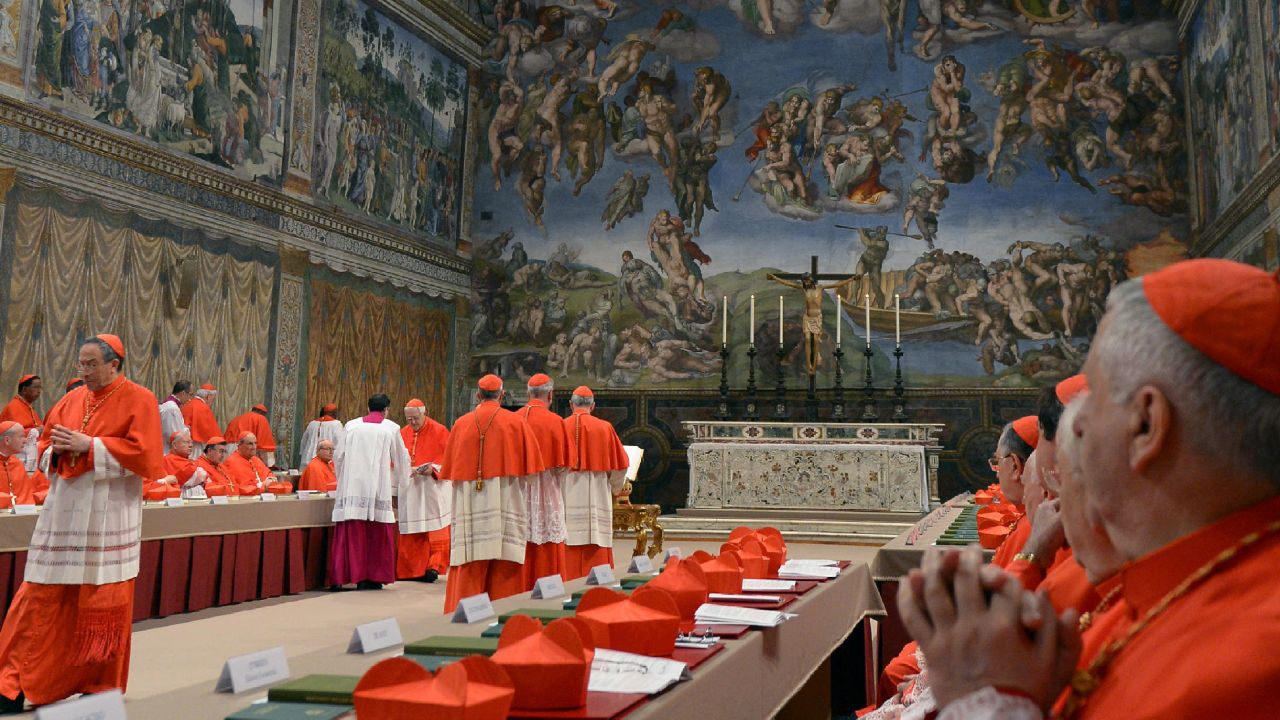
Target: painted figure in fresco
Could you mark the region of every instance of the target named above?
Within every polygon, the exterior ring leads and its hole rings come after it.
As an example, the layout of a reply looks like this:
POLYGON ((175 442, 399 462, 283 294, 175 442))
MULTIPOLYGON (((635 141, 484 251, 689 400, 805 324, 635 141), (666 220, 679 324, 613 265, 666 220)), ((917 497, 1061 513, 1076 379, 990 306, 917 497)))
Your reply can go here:
POLYGON ((773 8, 774 0, 740 0, 745 20, 752 25, 760 28, 764 34, 772 36, 776 34, 773 15, 773 8))
POLYGON ((1175 55, 1162 56, 1134 59, 1128 63, 1128 83, 1127 90, 1130 95, 1140 94, 1148 83, 1170 102, 1178 102, 1178 97, 1171 88, 1170 83, 1178 74, 1180 67, 1180 59, 1175 55))
POLYGON ((546 183, 545 179, 547 160, 546 150, 540 145, 535 145, 524 153, 521 163, 521 173, 517 182, 517 191, 522 200, 524 208, 537 227, 544 228, 543 217, 545 206, 544 194, 546 183))
POLYGON ((807 181, 803 168, 795 155, 793 148, 786 136, 785 122, 780 122, 770 130, 769 140, 764 153, 765 164, 762 169, 763 177, 772 188, 768 190, 776 196, 780 194, 783 204, 796 201, 805 204, 810 202, 808 194, 807 181))
POLYGON ((713 141, 699 143, 696 137, 682 137, 678 163, 672 186, 680 217, 688 225, 692 225, 694 237, 700 236, 700 228, 705 209, 718 210, 715 205, 709 180, 709 172, 718 160, 716 156, 717 146, 713 141))
POLYGON ((836 116, 840 109, 846 94, 854 90, 856 86, 851 83, 824 90, 819 94, 810 111, 808 119, 808 141, 811 153, 823 147, 823 141, 827 134, 840 134, 847 130, 845 124, 838 120, 836 116))
POLYGON ((347 120, 342 131, 343 157, 342 164, 338 174, 338 192, 345 197, 349 197, 350 183, 356 171, 357 163, 356 145, 360 135, 360 130, 363 120, 359 118, 357 108, 352 106, 347 109, 347 120))
POLYGON ((588 85, 575 96, 569 130, 568 150, 569 154, 566 163, 572 176, 576 177, 573 195, 578 196, 583 188, 595 175, 602 165, 605 157, 606 131, 604 113, 594 85, 588 85))
POLYGON ((986 177, 989 182, 993 179, 997 162, 1006 140, 1012 140, 1013 146, 1012 152, 1016 154, 1032 133, 1031 128, 1024 124, 1023 115, 1028 106, 1027 96, 1029 75, 1022 58, 1017 58, 1006 63, 999 69, 993 94, 999 99, 1000 104, 993 130, 993 146, 987 158, 988 172, 986 177))
POLYGON ((927 243, 930 250, 934 248, 938 227, 938 217, 949 194, 945 181, 940 179, 930 179, 920 175, 910 183, 907 201, 904 208, 902 227, 902 234, 908 234, 910 225, 914 220, 918 232, 927 243))
POLYGON ((1020 240, 1012 244, 1007 251, 1011 256, 1014 267, 1022 267, 1033 276, 1034 282, 1028 294, 1033 295, 1044 287, 1053 285, 1057 280, 1054 268, 1060 263, 1078 260, 1071 248, 1061 243, 1051 244, 1020 240), (1026 257, 1022 257, 1022 251, 1031 251, 1026 257))
POLYGON ((675 104, 666 96, 654 93, 652 83, 646 83, 641 86, 635 105, 645 126, 645 142, 650 154, 658 163, 670 183, 674 180, 675 166, 678 155, 678 149, 673 122, 673 116, 676 110, 675 104))
POLYGON ((90 0, 67 0, 66 15, 68 26, 63 36, 62 82, 63 88, 70 88, 74 94, 82 100, 89 100, 91 85, 96 79, 96 54, 92 45, 92 38, 98 25, 90 0))
POLYGON ((957 61, 953 55, 947 55, 935 67, 929 95, 934 108, 938 114, 937 127, 939 135, 955 135, 961 128, 961 96, 967 92, 964 84, 965 78, 965 66, 957 61))
MULTIPOLYGON (((594 78, 597 60, 597 51, 608 24, 605 18, 596 17, 583 13, 564 12, 563 20, 554 19, 548 11, 557 6, 547 6, 540 11, 547 14, 548 20, 561 23, 563 36, 565 42, 557 58, 560 63, 566 62, 573 53, 580 51, 584 53, 585 66, 588 77, 594 78)), ((535 38, 539 38, 538 33, 544 28, 540 14, 540 27, 535 32, 535 38)), ((545 37, 541 41, 546 42, 545 37)))
POLYGON ((667 276, 668 288, 674 294, 676 286, 684 285, 695 300, 706 300, 700 261, 704 264, 711 262, 691 241, 684 224, 678 217, 674 217, 664 208, 657 213, 648 228, 647 243, 653 259, 667 276))
POLYGON ((567 374, 567 363, 569 347, 568 338, 567 334, 562 332, 557 334, 554 342, 548 348, 546 359, 546 368, 550 371, 559 371, 559 377, 565 377, 567 374))
POLYGON ((859 258, 853 272, 862 278, 863 282, 859 296, 869 295, 875 307, 885 307, 885 295, 882 288, 882 265, 889 251, 888 232, 887 226, 881 225, 873 229, 858 228, 859 237, 864 249, 859 258))
POLYGON ((991 279, 988 289, 989 297, 1004 307, 1010 322, 1024 337, 1035 340, 1046 340, 1052 338, 1051 326, 1047 318, 1030 296, 1022 269, 1015 266, 1011 266, 991 279), (1040 329, 1032 328, 1032 322, 1040 329))
POLYGON ((569 99, 576 77, 576 71, 571 71, 563 76, 554 73, 550 79, 551 85, 538 108, 537 115, 540 129, 540 142, 550 150, 550 174, 557 181, 561 180, 559 170, 563 149, 562 115, 559 108, 569 99))
POLYGON ((833 197, 841 197, 859 204, 875 205, 890 190, 880 183, 880 164, 872 149, 870 138, 864 133, 856 132, 847 136, 844 142, 833 153, 827 153, 823 161, 831 183, 828 193, 833 197))
POLYGON ((639 70, 640 63, 648 53, 654 49, 653 42, 639 37, 632 37, 614 48, 607 57, 608 67, 601 73, 597 85, 599 96, 603 99, 616 93, 620 85, 630 80, 639 70))
POLYGON ((604 365, 605 340, 604 331, 599 323, 593 323, 587 332, 576 334, 569 347, 566 360, 566 372, 570 373, 580 368, 584 370, 593 378, 599 380, 606 376, 604 365))
POLYGON ((1147 207, 1157 214, 1164 216, 1187 212, 1187 201, 1185 196, 1166 186, 1162 186, 1150 178, 1139 175, 1127 174, 1107 177, 1098 181, 1100 186, 1109 186, 1108 191, 1119 198, 1124 204, 1147 207))
POLYGON ((987 22, 973 20, 971 9, 967 0, 920 0, 917 23, 925 29, 920 41, 914 48, 915 53, 921 60, 931 60, 934 56, 929 47, 943 29, 943 16, 949 19, 963 30, 972 31, 982 31, 997 30, 997 27, 987 22))
POLYGON ((679 327, 678 317, 679 313, 674 299, 662 286, 661 276, 652 266, 637 258, 628 250, 623 252, 619 276, 620 296, 625 295, 640 311, 645 318, 664 320, 673 327, 679 327))
POLYGON ((321 195, 328 197, 333 175, 336 168, 343 127, 343 120, 345 113, 342 101, 340 88, 335 84, 330 86, 329 95, 329 101, 322 127, 321 142, 323 161, 319 190, 321 195))
POLYGON ((636 177, 631 169, 627 169, 619 178, 606 196, 604 209, 601 216, 605 231, 615 228, 620 221, 643 211, 643 200, 649 189, 649 174, 636 177))
POLYGON ((805 310, 802 319, 802 328, 806 353, 806 367, 809 375, 814 375, 821 364, 821 358, 819 352, 819 342, 823 334, 822 305, 826 290, 838 290, 858 280, 859 276, 853 275, 843 280, 826 284, 819 284, 810 273, 804 273, 799 283, 769 274, 767 279, 778 283, 786 287, 801 290, 805 297, 805 310))
POLYGON ((884 37, 887 61, 887 66, 890 71, 896 71, 896 53, 901 51, 904 39, 904 28, 907 0, 879 0, 879 10, 881 23, 884 27, 884 37))
POLYGON ((694 88, 690 99, 697 116, 693 128, 694 132, 700 134, 704 128, 710 128, 711 142, 716 142, 720 139, 721 113, 732 94, 732 87, 723 74, 708 66, 703 66, 696 70, 694 76, 694 88))
POLYGON ((1003 310, 996 313, 992 323, 984 334, 979 335, 977 342, 980 346, 978 358, 986 374, 990 376, 995 374, 997 362, 1010 367, 1020 364, 1021 358, 1017 343, 1017 338, 1010 327, 1007 314, 1003 310))
POLYGON ((769 140, 771 129, 782 120, 783 115, 780 104, 776 101, 769 101, 753 124, 754 128, 755 142, 744 152, 748 159, 755 162, 761 152, 765 150, 769 140))
POLYGON ((1059 287, 1059 298, 1062 304, 1061 313, 1065 335, 1072 336, 1077 323, 1088 309, 1088 297, 1093 284, 1094 268, 1087 261, 1059 263, 1055 269, 1059 287))
POLYGON ((524 106, 525 92, 519 85, 505 80, 499 88, 499 101, 489 126, 487 136, 490 155, 490 166, 495 191, 501 190, 502 176, 507 175, 523 150, 524 143, 517 132, 517 128, 524 106))

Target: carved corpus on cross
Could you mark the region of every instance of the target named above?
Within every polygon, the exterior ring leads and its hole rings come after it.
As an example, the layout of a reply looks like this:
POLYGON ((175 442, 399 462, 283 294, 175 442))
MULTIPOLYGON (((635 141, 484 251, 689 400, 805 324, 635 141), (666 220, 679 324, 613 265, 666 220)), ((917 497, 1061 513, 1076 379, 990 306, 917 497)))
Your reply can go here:
MULTIPOLYGON (((802 322, 806 353, 806 362, 808 374, 813 379, 820 364, 818 341, 823 332, 822 307, 825 290, 836 289, 847 285, 860 278, 858 274, 850 275, 818 272, 818 256, 811 256, 811 270, 806 273, 789 273, 769 274, 768 279, 788 287, 801 290, 805 296, 805 309, 802 322), (837 281, 827 284, 821 284, 825 280, 837 281)), ((780 318, 780 334, 783 334, 782 318, 780 318)), ((839 328, 839 319, 837 315, 837 328, 839 328)))

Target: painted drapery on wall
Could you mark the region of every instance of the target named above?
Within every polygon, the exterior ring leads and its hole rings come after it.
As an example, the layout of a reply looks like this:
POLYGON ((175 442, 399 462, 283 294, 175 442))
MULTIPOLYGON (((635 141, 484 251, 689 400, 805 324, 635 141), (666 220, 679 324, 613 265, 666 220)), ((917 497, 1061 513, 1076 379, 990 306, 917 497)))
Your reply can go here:
POLYGON ((128 0, 38 0, 28 97, 68 114, 94 120, 228 169, 243 179, 258 179, 278 188, 283 177, 287 134, 289 73, 293 19, 293 0, 197 0, 167 4, 128 0))
POLYGON ((364 215, 454 243, 459 229, 467 88, 467 68, 361 0, 324 0, 318 75, 314 150, 311 169, 314 196, 351 213, 364 215))
POLYGON ((119 334, 126 347, 125 375, 164 398, 178 379, 214 384, 220 391, 213 407, 221 424, 266 399, 275 258, 204 234, 48 191, 19 189, 11 193, 6 215, 3 264, 8 281, 0 387, 13 388, 21 374, 36 373, 44 378, 46 389, 38 408, 45 413, 61 395, 62 382, 75 375, 79 341, 100 331, 119 334))
POLYGON ((389 417, 402 425, 404 404, 415 396, 423 401, 430 416, 443 421, 448 395, 451 313, 429 300, 391 297, 357 288, 338 278, 322 279, 314 277, 310 280, 307 340, 307 380, 301 416, 305 422, 315 417, 319 407, 331 402, 338 404, 340 419, 347 420, 366 414, 368 396, 378 392, 386 393, 392 401, 389 417))
MULTIPOLYGON (((714 387, 718 383, 724 302, 727 296, 732 384, 746 384, 745 346, 752 332, 761 350, 759 370, 772 380, 781 336, 782 363, 794 388, 805 374, 802 294, 766 279, 771 272, 803 272, 816 254, 821 272, 858 276, 848 288, 841 331, 845 345, 864 343, 868 295, 877 372, 887 368, 894 335, 894 295, 901 295, 904 366, 910 385, 1026 387, 1052 382, 1078 370, 1111 286, 1185 255, 1188 218, 1182 91, 1174 21, 1155 0, 1116 3, 890 0, 646 2, 611 0, 561 4, 499 0, 485 14, 498 32, 484 71, 482 162, 477 174, 471 375, 497 370, 513 381, 546 370, 565 384, 634 388, 714 387), (780 334, 777 297, 785 295, 785 320, 780 334), (750 296, 758 300, 752 328, 750 296)), ((837 313, 828 292, 821 317, 821 383, 829 383, 837 313)))

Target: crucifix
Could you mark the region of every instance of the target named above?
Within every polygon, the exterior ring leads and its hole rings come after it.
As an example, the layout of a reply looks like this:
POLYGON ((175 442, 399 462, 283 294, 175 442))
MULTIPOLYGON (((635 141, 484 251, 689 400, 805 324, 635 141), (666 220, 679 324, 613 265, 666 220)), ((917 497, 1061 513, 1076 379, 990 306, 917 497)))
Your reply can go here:
MULTIPOLYGON (((810 393, 815 389, 817 368, 820 363, 819 350, 819 339, 823 333, 822 312, 822 304, 825 290, 841 288, 857 280, 861 275, 818 273, 818 256, 811 256, 811 270, 805 273, 781 273, 768 275, 768 279, 791 288, 802 290, 805 296, 805 310, 802 320, 802 325, 806 354, 806 364, 809 377, 810 393), (820 284, 824 279, 837 281, 827 284, 820 284)), ((780 319, 780 335, 782 332, 781 317, 780 319)))

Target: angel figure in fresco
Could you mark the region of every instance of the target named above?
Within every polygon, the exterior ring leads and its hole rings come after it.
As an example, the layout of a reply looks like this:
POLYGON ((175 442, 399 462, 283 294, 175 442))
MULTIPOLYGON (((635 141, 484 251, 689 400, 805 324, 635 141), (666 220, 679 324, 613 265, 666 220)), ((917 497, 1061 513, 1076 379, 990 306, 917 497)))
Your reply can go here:
POLYGON ((572 115, 568 130, 568 146, 569 154, 565 162, 572 176, 576 177, 573 195, 578 196, 585 185, 589 183, 601 166, 605 156, 606 130, 604 113, 594 85, 588 85, 574 97, 572 115))
POLYGON ((524 208, 536 226, 545 230, 543 215, 545 208, 545 196, 547 155, 545 148, 536 144, 525 153, 521 163, 521 173, 517 182, 517 190, 522 200, 524 208))
POLYGON ((649 174, 636 177, 631 169, 627 169, 615 183, 606 196, 604 209, 601 216, 605 230, 611 230, 624 219, 643 211, 643 200, 649 190, 649 174))
POLYGON ((710 170, 718 160, 716 156, 717 146, 712 140, 700 144, 696 137, 686 137, 681 140, 679 157, 673 183, 673 193, 678 206, 680 216, 686 224, 692 224, 694 237, 699 236, 701 223, 706 209, 718 211, 713 199, 709 178, 710 170))
POLYGON ((972 8, 967 0, 919 0, 919 24, 926 28, 920 42, 912 49, 920 59, 930 60, 936 57, 929 49, 931 44, 943 30, 943 22, 944 16, 963 30, 972 32, 979 31, 999 30, 996 26, 984 21, 979 21, 972 18, 972 8))
POLYGON ((517 84, 505 80, 499 88, 499 102, 495 109, 487 134, 490 156, 490 166, 495 191, 501 190, 502 180, 523 150, 523 143, 517 131, 517 127, 524 108, 525 91, 517 84))
POLYGON ((1006 140, 1012 140, 1013 144, 1012 152, 1016 154, 1031 135, 1031 129, 1023 121, 1023 115, 1028 107, 1027 98, 1029 75, 1021 58, 1016 58, 1002 65, 997 74, 996 84, 992 92, 999 100, 1000 104, 993 130, 993 146, 987 157, 988 172, 986 178, 990 182, 994 176, 997 163, 1006 140))

